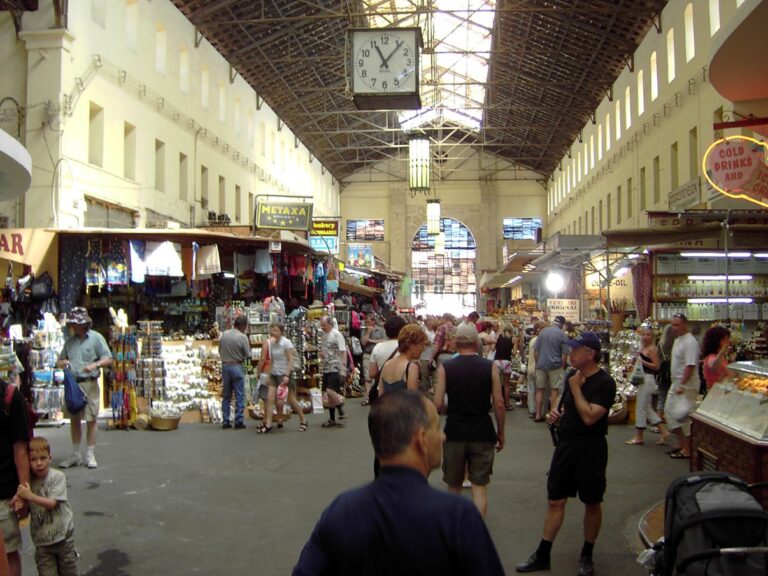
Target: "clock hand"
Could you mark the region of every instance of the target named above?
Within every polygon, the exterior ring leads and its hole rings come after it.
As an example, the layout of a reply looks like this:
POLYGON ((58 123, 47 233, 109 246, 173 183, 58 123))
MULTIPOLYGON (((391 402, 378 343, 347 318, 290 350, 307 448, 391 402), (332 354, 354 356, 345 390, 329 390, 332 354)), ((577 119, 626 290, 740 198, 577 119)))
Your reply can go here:
POLYGON ((388 67, 388 62, 391 58, 399 49, 402 45, 403 43, 402 41, 398 42, 396 40, 396 46, 393 50, 385 60, 384 65, 388 67))
POLYGON ((382 64, 383 67, 388 69, 388 65, 387 63, 388 59, 386 59, 378 46, 376 44, 375 49, 379 56, 381 60, 382 64))

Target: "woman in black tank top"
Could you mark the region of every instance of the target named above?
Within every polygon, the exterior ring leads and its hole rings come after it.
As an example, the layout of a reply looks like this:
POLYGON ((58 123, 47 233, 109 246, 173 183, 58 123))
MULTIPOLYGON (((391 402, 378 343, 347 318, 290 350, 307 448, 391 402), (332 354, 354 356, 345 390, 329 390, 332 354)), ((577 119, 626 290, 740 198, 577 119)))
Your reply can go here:
POLYGON ((428 338, 423 328, 415 323, 404 325, 398 336, 398 355, 386 361, 382 367, 378 391, 380 396, 386 393, 401 390, 419 390, 420 370, 419 358, 428 342, 428 338))

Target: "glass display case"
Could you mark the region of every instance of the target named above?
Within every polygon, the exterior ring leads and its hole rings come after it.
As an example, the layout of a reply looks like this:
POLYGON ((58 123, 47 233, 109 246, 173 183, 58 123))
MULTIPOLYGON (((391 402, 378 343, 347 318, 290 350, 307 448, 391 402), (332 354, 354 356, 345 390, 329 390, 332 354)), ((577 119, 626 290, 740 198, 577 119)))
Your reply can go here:
POLYGON ((768 442, 768 360, 737 362, 728 365, 733 376, 713 387, 701 404, 695 414, 699 416, 703 416, 712 421, 761 442, 768 442))

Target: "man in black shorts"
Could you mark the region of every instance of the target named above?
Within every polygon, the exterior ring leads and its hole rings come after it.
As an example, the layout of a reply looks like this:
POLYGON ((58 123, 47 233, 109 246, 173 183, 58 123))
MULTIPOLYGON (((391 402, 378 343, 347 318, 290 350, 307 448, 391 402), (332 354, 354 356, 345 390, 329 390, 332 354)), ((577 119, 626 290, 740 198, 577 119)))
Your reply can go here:
POLYGON ((556 432, 557 442, 548 477, 548 507, 541 541, 538 548, 530 558, 516 567, 517 572, 531 572, 549 569, 552 544, 563 522, 567 498, 577 496, 585 504, 584 527, 584 542, 579 562, 578 576, 592 576, 594 572, 592 553, 602 520, 601 504, 606 486, 608 412, 614 401, 617 386, 611 376, 598 366, 601 348, 600 341, 596 334, 584 331, 576 340, 569 340, 571 370, 566 377, 567 381, 559 406, 551 411, 546 420, 556 432))

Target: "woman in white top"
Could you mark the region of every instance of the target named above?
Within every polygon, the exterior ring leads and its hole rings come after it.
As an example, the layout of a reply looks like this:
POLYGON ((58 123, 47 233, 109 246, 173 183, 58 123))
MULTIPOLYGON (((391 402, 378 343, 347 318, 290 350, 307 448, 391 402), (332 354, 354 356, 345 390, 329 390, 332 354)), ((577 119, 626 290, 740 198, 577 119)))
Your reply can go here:
MULTIPOLYGON (((287 399, 292 409, 300 417, 299 432, 307 431, 307 421, 296 396, 295 383, 291 382, 290 374, 293 368, 295 348, 292 342, 283 335, 284 328, 282 324, 274 322, 269 326, 270 336, 266 343, 269 349, 270 367, 269 387, 267 399, 265 403, 264 424, 256 432, 261 433, 269 433, 272 429, 272 406, 277 404, 277 428, 283 428, 284 415, 283 410, 285 399, 278 396, 278 386, 283 385, 288 387, 287 399)), ((263 368, 266 356, 262 355, 259 365, 260 373, 263 368)))

